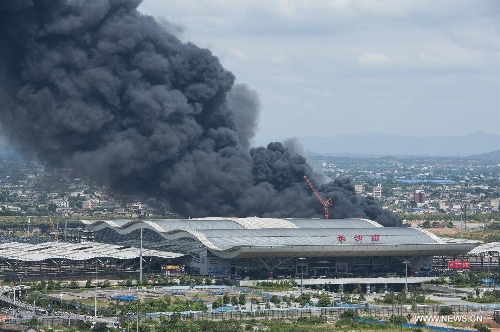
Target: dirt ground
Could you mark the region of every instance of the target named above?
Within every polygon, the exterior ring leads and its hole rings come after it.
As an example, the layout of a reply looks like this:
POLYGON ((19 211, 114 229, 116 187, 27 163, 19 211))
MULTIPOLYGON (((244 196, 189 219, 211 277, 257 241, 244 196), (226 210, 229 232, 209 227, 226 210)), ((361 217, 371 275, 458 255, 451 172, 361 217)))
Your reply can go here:
MULTIPOLYGON (((428 322, 427 325, 430 326, 451 327, 458 328, 462 327, 463 328, 468 328, 473 329, 473 325, 476 324, 471 322, 465 323, 458 323, 454 324, 452 323, 448 324, 445 322, 428 322)), ((483 319, 482 324, 483 324, 491 329, 491 332, 500 332, 500 324, 496 323, 493 319, 489 313, 485 313, 483 317, 483 319)), ((477 318, 476 317, 472 317, 468 314, 467 318, 469 321, 473 320, 477 320, 477 318)), ((410 322, 412 323, 416 323, 415 318, 416 317, 413 317, 410 322)))

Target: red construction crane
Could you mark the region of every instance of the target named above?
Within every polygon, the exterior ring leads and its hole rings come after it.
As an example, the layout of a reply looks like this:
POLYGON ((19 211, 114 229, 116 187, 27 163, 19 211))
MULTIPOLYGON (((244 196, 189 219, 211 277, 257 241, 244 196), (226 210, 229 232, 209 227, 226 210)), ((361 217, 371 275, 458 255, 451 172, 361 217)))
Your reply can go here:
POLYGON ((329 206, 331 206, 333 205, 332 200, 332 198, 330 198, 326 200, 322 199, 322 198, 317 191, 305 174, 304 177, 306 181, 312 190, 315 195, 324 207, 324 218, 327 219, 329 218, 329 206))

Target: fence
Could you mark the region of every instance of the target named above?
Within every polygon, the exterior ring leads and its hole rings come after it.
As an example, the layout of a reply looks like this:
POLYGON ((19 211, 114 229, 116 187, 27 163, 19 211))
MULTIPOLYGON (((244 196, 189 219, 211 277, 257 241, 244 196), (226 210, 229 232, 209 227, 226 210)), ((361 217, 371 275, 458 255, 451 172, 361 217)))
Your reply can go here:
MULTIPOLYGON (((434 331, 447 332, 467 332, 476 331, 476 329, 473 330, 469 329, 464 329, 448 327, 434 326, 423 326, 415 324, 409 323, 402 323, 401 326, 403 327, 414 328, 418 328, 423 329, 421 328, 429 329, 434 331)), ((371 319, 364 319, 360 318, 355 320, 362 322, 375 323, 382 325, 386 324, 388 322, 382 321, 378 321, 371 319)))
MULTIPOLYGON (((80 319, 70 319, 62 317, 36 317, 39 324, 47 327, 64 326, 71 326, 76 327, 84 321, 80 319)), ((31 319, 14 319, 14 318, 7 321, 3 322, 4 326, 10 326, 20 325, 28 323, 31 319)))
MULTIPOLYGON (((438 315, 443 305, 423 306, 419 306, 414 310, 407 306, 394 305, 396 306, 370 306, 363 308, 333 307, 315 308, 317 307, 305 308, 267 309, 251 310, 244 310, 212 311, 206 312, 180 312, 180 318, 185 320, 189 319, 200 320, 218 320, 259 318, 264 319, 295 319, 303 317, 324 317, 329 320, 337 320, 343 312, 350 309, 355 311, 361 316, 367 316, 376 319, 387 319, 393 315, 406 315, 410 313, 414 316, 417 315, 438 315)), ((493 307, 485 306, 453 305, 449 305, 454 315, 481 314, 493 316, 493 307)), ((139 320, 159 320, 161 316, 169 316, 174 313, 162 313, 142 315, 139 320)), ((136 320, 136 316, 125 318, 125 320, 136 320)), ((493 305, 499 308, 499 304, 493 305)))

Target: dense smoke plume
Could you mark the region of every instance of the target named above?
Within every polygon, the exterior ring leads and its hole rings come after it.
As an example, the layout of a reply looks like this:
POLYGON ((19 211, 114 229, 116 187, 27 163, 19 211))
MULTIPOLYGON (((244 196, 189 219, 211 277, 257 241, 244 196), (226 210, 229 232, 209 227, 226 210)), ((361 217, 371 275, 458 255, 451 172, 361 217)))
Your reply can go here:
MULTIPOLYGON (((0 111, 2 128, 12 143, 35 151, 40 159, 53 164, 82 170, 116 190, 141 193, 166 199, 177 212, 185 216, 215 216, 320 217, 324 209, 303 179, 304 173, 317 184, 318 179, 303 157, 280 143, 272 143, 265 147, 250 149, 250 141, 254 135, 258 119, 259 103, 255 92, 243 85, 234 85, 234 75, 223 68, 216 57, 208 50, 180 41, 161 23, 136 11, 139 0, 1 0, 0 5, 0 111)), ((357 196, 350 182, 343 180, 333 182, 318 188, 324 197, 332 197, 334 205, 330 210, 330 218, 365 217, 390 225, 398 224, 397 218, 382 209, 375 201, 357 196)))

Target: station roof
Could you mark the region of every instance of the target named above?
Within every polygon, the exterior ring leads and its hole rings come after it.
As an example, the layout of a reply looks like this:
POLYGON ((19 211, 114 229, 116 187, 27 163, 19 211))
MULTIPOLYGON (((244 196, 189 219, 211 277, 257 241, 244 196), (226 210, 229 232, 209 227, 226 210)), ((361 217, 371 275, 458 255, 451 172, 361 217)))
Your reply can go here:
POLYGON ((142 228, 147 228, 156 232, 166 239, 173 241, 182 237, 189 237, 197 240, 216 255, 224 258, 270 256, 345 256, 429 255, 456 255, 466 253, 478 245, 474 242, 460 243, 450 243, 423 229, 406 227, 384 227, 371 220, 354 218, 346 219, 302 219, 251 218, 215 218, 144 220, 83 221, 91 230, 98 231, 108 227, 121 234, 127 234, 142 228))
POLYGON ((473 249, 469 252, 470 255, 479 256, 500 256, 500 242, 492 242, 490 243, 485 243, 480 245, 473 249))
POLYGON ((83 223, 94 228, 104 224, 104 227, 123 228, 127 228, 138 223, 143 223, 148 224, 160 232, 165 232, 183 230, 238 229, 284 229, 313 228, 317 229, 324 228, 348 229, 357 228, 382 228, 383 226, 371 220, 358 218, 338 219, 295 218, 280 219, 276 218, 260 218, 256 217, 242 218, 208 217, 206 218, 174 219, 142 220, 128 220, 124 219, 114 220, 82 220, 83 223))
MULTIPOLYGON (((0 259, 33 262, 55 259, 62 259, 74 261, 81 261, 99 258, 112 258, 122 260, 134 259, 140 257, 140 249, 138 248, 95 242, 72 243, 66 242, 48 242, 36 244, 23 243, 19 242, 0 243, 0 259)), ((145 257, 174 258, 184 256, 181 254, 162 251, 143 249, 142 256, 145 257)))

